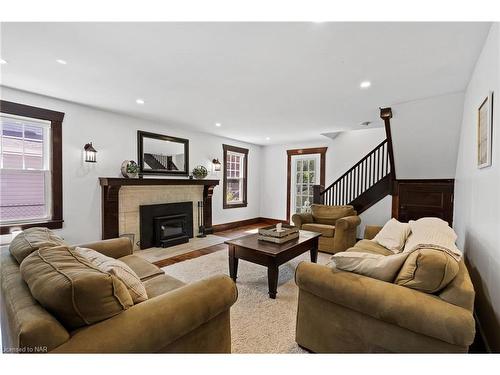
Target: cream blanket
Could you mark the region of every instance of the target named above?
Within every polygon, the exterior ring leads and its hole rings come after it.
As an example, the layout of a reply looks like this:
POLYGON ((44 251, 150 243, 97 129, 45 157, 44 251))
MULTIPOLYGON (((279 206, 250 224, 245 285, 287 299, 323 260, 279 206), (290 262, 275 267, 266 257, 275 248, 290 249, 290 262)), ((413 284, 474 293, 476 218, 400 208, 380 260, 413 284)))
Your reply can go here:
POLYGON ((438 218, 423 218, 416 221, 410 221, 409 224, 411 229, 411 233, 406 242, 403 253, 409 253, 423 248, 439 250, 447 253, 455 259, 455 260, 460 261, 462 257, 462 253, 455 244, 457 236, 454 230, 448 226, 448 223, 438 218))

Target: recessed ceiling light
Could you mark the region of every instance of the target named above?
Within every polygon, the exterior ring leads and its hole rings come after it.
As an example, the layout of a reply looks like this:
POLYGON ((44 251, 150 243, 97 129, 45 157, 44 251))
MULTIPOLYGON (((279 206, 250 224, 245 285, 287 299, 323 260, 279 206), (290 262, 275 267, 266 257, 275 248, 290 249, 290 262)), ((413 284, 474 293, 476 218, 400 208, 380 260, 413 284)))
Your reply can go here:
POLYGON ((136 103, 141 105, 145 104, 145 101, 143 99, 139 98, 137 100, 136 98, 136 103))
POLYGON ((371 86, 371 82, 369 81, 364 81, 360 83, 360 87, 363 88, 367 88, 371 86))
POLYGON ((3 59, 0 59, 0 64, 3 64, 1 65, 6 64, 7 64, 7 61, 3 59))
POLYGON ((269 137, 266 137, 265 140, 268 141, 272 138, 269 137))
POLYGON ((215 123, 216 128, 217 127, 221 127, 221 123, 215 123))
POLYGON ((66 63, 68 62, 62 59, 57 59, 56 62, 60 64, 64 65, 68 64, 66 63))

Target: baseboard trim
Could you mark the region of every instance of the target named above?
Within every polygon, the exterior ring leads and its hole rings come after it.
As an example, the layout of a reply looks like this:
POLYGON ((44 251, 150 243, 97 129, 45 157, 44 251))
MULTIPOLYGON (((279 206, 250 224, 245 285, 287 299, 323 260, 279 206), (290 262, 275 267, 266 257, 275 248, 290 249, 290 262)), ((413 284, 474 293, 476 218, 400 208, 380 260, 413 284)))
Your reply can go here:
POLYGON ((248 219, 243 220, 220 224, 213 225, 212 227, 214 233, 237 228, 243 226, 250 225, 262 222, 271 225, 279 223, 287 223, 287 221, 285 220, 267 218, 259 217, 248 219))

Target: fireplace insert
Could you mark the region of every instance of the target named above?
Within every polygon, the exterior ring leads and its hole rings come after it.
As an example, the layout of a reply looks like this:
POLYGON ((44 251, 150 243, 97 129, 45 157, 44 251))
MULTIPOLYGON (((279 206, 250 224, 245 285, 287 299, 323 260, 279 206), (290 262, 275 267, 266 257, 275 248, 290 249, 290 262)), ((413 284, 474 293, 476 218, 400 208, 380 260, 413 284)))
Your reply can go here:
POLYGON ((187 221, 186 214, 179 214, 177 215, 172 215, 155 217, 153 218, 154 224, 155 246, 167 247, 187 242, 189 241, 189 237, 186 231, 187 221))
POLYGON ((193 202, 182 202, 178 203, 172 203, 140 206, 140 248, 144 249, 152 247, 167 247, 188 242, 193 236, 193 202))

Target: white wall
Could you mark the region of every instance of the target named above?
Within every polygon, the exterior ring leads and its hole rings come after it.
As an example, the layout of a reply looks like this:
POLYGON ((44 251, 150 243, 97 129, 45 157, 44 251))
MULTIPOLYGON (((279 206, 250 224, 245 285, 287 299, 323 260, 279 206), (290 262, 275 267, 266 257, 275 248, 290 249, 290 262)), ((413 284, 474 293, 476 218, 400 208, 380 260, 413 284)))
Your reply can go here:
POLYGON ((464 94, 461 92, 412 101, 400 104, 392 105, 393 117, 391 124, 396 171, 397 179, 442 178, 455 178, 456 160, 458 147, 464 94))
POLYGON ((379 127, 371 129, 344 132, 332 140, 325 138, 324 142, 300 143, 267 146, 262 149, 261 194, 261 204, 260 211, 262 217, 286 220, 286 208, 287 160, 287 150, 292 149, 319 147, 327 147, 325 182, 327 186, 333 182, 377 145, 386 138, 384 128, 379 127))
POLYGON ((101 239, 101 191, 97 177, 120 177, 120 168, 122 161, 128 159, 137 160, 137 129, 190 139, 190 170, 201 163, 211 172, 211 159, 216 158, 223 159, 222 143, 249 148, 248 195, 248 207, 222 210, 222 171, 209 177, 221 179, 221 185, 215 188, 213 198, 213 224, 217 224, 258 217, 260 206, 260 155, 261 147, 203 133, 188 131, 173 124, 167 124, 130 117, 68 102, 2 87, 1 99, 63 112, 65 116, 63 124, 63 190, 64 228, 59 232, 71 243, 101 239), (91 140, 98 151, 96 164, 83 163, 83 145, 91 140))
POLYGON ((497 22, 492 27, 466 91, 456 173, 454 226, 457 233, 459 246, 465 251, 476 291, 476 311, 490 347, 493 351, 500 352, 500 71, 500 28, 497 22), (494 103, 493 144, 492 166, 484 169, 477 169, 477 109, 490 90, 495 92, 494 103))

